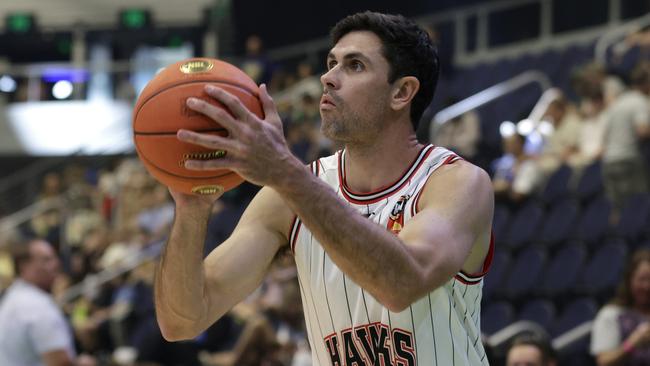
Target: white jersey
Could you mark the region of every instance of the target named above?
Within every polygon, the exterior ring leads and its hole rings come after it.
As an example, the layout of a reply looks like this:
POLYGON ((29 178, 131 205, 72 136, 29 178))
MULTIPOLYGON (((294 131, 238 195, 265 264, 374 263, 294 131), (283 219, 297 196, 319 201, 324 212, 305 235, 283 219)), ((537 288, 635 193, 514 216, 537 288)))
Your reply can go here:
MULTIPOLYGON (((493 250, 492 242, 481 273, 470 275, 460 272, 443 285, 415 302, 401 313, 391 312, 340 270, 309 230, 297 217, 291 228, 290 243, 296 262, 313 363, 321 366, 420 365, 489 365, 481 340, 480 325, 480 308, 483 279, 491 261, 493 250)), ((397 234, 417 212, 419 194, 431 173, 444 164, 451 163, 461 158, 444 148, 430 145, 423 148, 415 160, 400 179, 392 185, 377 192, 365 194, 354 193, 346 186, 344 170, 345 150, 312 163, 312 171, 336 191, 339 196, 371 220, 397 234)))

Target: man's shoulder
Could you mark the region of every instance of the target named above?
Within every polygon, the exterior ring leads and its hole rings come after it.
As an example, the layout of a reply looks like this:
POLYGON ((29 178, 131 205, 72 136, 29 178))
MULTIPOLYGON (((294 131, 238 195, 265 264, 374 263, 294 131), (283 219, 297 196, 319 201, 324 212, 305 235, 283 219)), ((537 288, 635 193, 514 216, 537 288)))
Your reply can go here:
POLYGON ((647 107, 650 105, 650 101, 648 99, 644 94, 637 90, 631 90, 622 94, 615 103, 614 105, 620 108, 630 108, 647 107))
POLYGON ((15 307, 19 307, 25 309, 39 309, 56 308, 56 305, 50 295, 30 284, 21 280, 16 280, 9 288, 4 295, 3 302, 4 302, 15 307))

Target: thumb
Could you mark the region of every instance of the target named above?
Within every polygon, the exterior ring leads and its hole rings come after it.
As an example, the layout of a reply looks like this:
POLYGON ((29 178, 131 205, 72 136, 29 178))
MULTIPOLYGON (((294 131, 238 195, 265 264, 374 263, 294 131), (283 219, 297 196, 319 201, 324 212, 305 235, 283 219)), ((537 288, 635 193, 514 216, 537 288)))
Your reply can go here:
POLYGON ((261 84, 259 89, 260 91, 260 100, 261 100, 266 120, 269 120, 269 117, 276 119, 280 122, 280 118, 275 105, 271 96, 269 95, 266 84, 261 84))

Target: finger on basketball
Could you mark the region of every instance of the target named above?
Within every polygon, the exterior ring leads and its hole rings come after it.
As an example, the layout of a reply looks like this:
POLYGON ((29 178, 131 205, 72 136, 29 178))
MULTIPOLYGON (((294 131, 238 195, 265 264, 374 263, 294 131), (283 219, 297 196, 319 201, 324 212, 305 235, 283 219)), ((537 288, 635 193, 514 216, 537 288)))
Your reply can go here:
POLYGON ((280 118, 275 105, 272 98, 268 92, 266 84, 262 84, 260 87, 260 99, 262 103, 265 116, 268 120, 269 115, 279 120, 280 118))
POLYGON ((238 120, 243 121, 247 121, 250 114, 251 114, 246 107, 245 108, 240 99, 229 93, 223 89, 213 85, 206 85, 205 89, 208 94, 216 99, 227 107, 230 111, 238 120))
POLYGON ((237 133, 240 126, 238 122, 225 110, 198 98, 188 98, 186 103, 189 108, 206 116, 218 123, 231 133, 237 133))
POLYGON ((207 148, 226 151, 238 151, 237 141, 219 136, 200 133, 183 129, 180 129, 177 133, 178 140, 207 148))
POLYGON ((227 157, 222 158, 209 160, 189 160, 185 161, 185 168, 191 170, 195 170, 199 171, 208 170, 231 169, 234 167, 235 163, 234 159, 227 157))

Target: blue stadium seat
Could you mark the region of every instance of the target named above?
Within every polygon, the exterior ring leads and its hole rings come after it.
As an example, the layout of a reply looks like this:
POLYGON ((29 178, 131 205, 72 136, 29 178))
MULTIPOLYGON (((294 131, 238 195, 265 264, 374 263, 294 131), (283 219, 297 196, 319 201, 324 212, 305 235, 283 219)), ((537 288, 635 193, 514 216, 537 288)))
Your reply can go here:
POLYGON ((546 259, 546 254, 543 249, 535 247, 531 247, 522 251, 517 257, 506 281, 505 293, 512 299, 516 299, 531 293, 534 288, 538 287, 540 277, 541 277, 546 259))
POLYGON ((508 228, 511 216, 510 212, 507 206, 499 204, 495 204, 494 213, 492 226, 494 235, 497 242, 501 242, 508 228))
POLYGON ((624 241, 620 240, 613 240, 602 245, 593 255, 584 268, 579 280, 578 291, 593 295, 603 295, 614 290, 618 284, 624 267, 628 250, 624 241))
POLYGON ((570 167, 566 165, 562 165, 550 176, 541 193, 540 197, 543 202, 547 204, 552 204, 555 202, 568 196, 569 190, 569 181, 571 177, 572 171, 570 167))
POLYGON ((484 280, 483 295, 483 299, 487 299, 491 298, 493 294, 499 290, 499 286, 502 286, 511 265, 511 257, 507 251, 499 250, 495 250, 491 266, 484 280))
POLYGON ((568 239, 575 228, 575 224, 578 218, 579 207, 573 200, 566 199, 555 204, 547 215, 542 225, 542 228, 538 235, 540 242, 548 246, 553 246, 568 239))
POLYGON ((482 332, 488 334, 492 334, 512 323, 514 320, 514 310, 512 304, 502 301, 489 304, 482 308, 481 323, 482 332))
POLYGON ((590 200, 602 192, 603 188, 602 175, 602 166, 599 160, 586 167, 579 180, 575 192, 576 198, 583 202, 590 200))
POLYGON ((543 278, 542 289, 545 295, 553 297, 560 296, 567 293, 574 288, 585 262, 587 256, 587 252, 583 245, 575 244, 568 244, 559 250, 552 259, 550 263, 546 267, 543 278))
POLYGON ((525 320, 534 322, 545 328, 548 331, 553 326, 556 315, 556 310, 555 306, 551 301, 544 299, 535 299, 524 304, 518 316, 518 320, 525 320))
POLYGON ((592 245, 599 241, 603 238, 609 227, 609 220, 611 208, 611 204, 604 197, 600 196, 593 200, 586 208, 580 218, 576 231, 576 238, 590 245, 592 245))
POLYGON ((518 248, 530 242, 530 241, 537 233, 539 227, 543 219, 544 213, 543 209, 537 204, 533 202, 530 202, 518 210, 511 222, 503 242, 511 248, 518 248))
POLYGON ((592 298, 586 297, 588 298, 580 298, 573 301, 564 308, 556 319, 552 327, 550 332, 553 337, 559 336, 560 335, 587 321, 592 320, 596 315, 598 308, 597 302, 592 298))
POLYGON ((650 196, 647 194, 638 194, 627 199, 621 211, 620 219, 615 229, 615 233, 629 242, 635 242, 641 238, 647 223, 650 218, 650 196))

